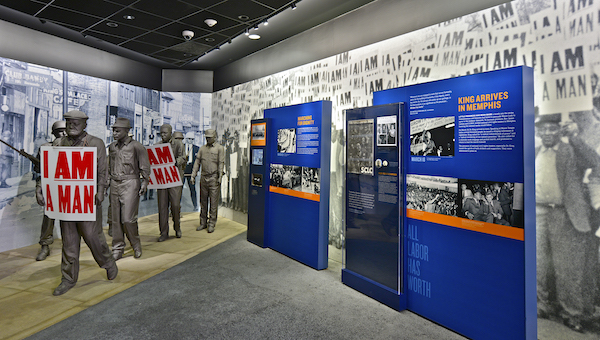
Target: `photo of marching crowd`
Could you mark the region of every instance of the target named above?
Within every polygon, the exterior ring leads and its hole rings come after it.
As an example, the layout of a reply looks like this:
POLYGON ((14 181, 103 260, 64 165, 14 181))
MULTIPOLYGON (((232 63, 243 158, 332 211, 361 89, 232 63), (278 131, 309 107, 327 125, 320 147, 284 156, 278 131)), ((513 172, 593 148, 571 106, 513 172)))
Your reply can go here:
POLYGON ((516 227, 523 227, 523 187, 522 183, 499 182, 471 180, 459 180, 460 188, 459 217, 485 222, 516 227))
POLYGON ((285 165, 279 164, 271 164, 270 169, 270 186, 294 190, 301 191, 302 167, 298 166, 285 165))
POLYGON ((458 200, 458 180, 455 178, 419 175, 412 175, 408 174, 406 179, 407 187, 406 195, 407 197, 407 209, 411 209, 451 216, 457 216, 458 200))

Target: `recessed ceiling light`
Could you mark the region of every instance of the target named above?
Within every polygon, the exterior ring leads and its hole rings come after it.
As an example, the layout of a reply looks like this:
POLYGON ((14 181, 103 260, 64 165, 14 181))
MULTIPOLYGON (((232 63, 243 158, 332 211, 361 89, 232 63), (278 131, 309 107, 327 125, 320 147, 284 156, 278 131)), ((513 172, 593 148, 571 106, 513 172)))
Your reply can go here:
POLYGON ((215 41, 215 39, 210 37, 209 37, 204 39, 206 40, 204 41, 211 42, 215 41))
POLYGON ((249 20, 249 16, 245 15, 240 15, 239 14, 238 19, 245 21, 249 20))
POLYGON ((118 24, 114 22, 107 22, 106 25, 113 28, 118 27, 118 24))
POLYGON ((127 20, 133 20, 136 18, 132 15, 124 15, 123 18, 127 20))
POLYGON ((253 40, 257 40, 261 38, 260 35, 256 34, 252 34, 247 37, 253 40))

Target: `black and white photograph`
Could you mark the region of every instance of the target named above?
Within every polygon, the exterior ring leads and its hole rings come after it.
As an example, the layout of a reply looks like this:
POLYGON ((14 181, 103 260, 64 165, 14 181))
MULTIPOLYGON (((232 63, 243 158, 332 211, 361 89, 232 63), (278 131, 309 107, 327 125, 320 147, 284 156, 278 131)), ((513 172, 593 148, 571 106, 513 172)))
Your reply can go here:
POLYGON ((348 137, 347 160, 347 173, 364 174, 373 174, 374 154, 374 119, 362 119, 360 120, 353 120, 348 122, 348 137))
POLYGON ((251 129, 251 144, 254 145, 263 145, 266 140, 265 129, 266 131, 266 123, 258 123, 256 124, 252 124, 251 129))
POLYGON ((412 209, 427 212, 451 216, 457 216, 458 202, 458 178, 408 174, 406 179, 407 187, 406 197, 407 209, 412 209))
POLYGON ((263 175, 261 174, 253 173, 252 176, 252 186, 261 187, 263 186, 263 175))
POLYGON ((377 117, 377 146, 397 146, 397 116, 392 116, 377 117))
POLYGON ((302 179, 302 167, 298 166, 287 165, 277 164, 271 164, 270 171, 270 185, 281 188, 289 189, 297 191, 301 191, 302 179))
POLYGON ((277 141, 278 145, 277 146, 277 153, 296 153, 296 128, 287 128, 278 130, 277 141))
POLYGON ((424 156, 450 157, 454 156, 455 140, 455 116, 449 116, 447 117, 439 117, 433 118, 417 119, 410 121, 410 145, 411 155, 424 156))
POLYGON ((523 227, 523 183, 517 183, 474 180, 459 179, 459 212, 457 216, 473 220, 515 227, 523 227))
POLYGON ((302 192, 314 194, 320 194, 320 168, 316 168, 302 167, 302 192))
POLYGON ((252 165, 259 165, 257 166, 263 165, 264 150, 256 148, 252 150, 252 165))

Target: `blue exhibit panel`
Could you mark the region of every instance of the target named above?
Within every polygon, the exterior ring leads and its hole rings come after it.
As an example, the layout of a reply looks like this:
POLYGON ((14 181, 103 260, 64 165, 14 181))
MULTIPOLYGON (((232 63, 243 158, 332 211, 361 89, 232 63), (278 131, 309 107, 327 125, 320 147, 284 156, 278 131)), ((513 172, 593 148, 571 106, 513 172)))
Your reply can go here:
POLYGON ((264 117, 270 120, 270 132, 267 136, 267 152, 269 156, 270 164, 267 207, 268 214, 265 230, 265 238, 267 246, 316 269, 327 269, 328 255, 329 187, 331 130, 331 102, 327 101, 316 102, 264 110, 264 117))
POLYGON ((347 150, 346 155, 346 218, 345 241, 345 267, 342 273, 342 282, 347 285, 397 310, 405 309, 405 300, 400 292, 399 256, 399 210, 402 199, 399 189, 403 180, 402 166, 399 157, 399 146, 401 133, 399 129, 402 111, 402 104, 391 104, 371 107, 352 109, 346 111, 347 150), (388 129, 393 126, 394 133, 386 137, 388 129))
POLYGON ((374 93, 374 105, 399 102, 406 103, 405 119, 406 187, 407 210, 403 224, 404 236, 404 282, 408 309, 471 338, 480 339, 520 339, 536 337, 535 281, 535 205, 533 171, 533 71, 526 66, 507 69, 398 88, 374 93), (491 192, 498 201, 505 184, 512 194, 510 221, 478 219, 469 209, 470 194, 491 192), (437 193, 451 204, 443 206, 435 199, 437 193), (519 206, 516 195, 524 201, 519 206))
MULTIPOLYGON (((266 143, 257 143, 253 146, 251 141, 250 152, 250 156, 251 160, 250 167, 248 206, 248 223, 247 240, 261 247, 266 247, 265 230, 265 224, 268 217, 266 209, 268 204, 269 174, 269 155, 267 152, 266 143)), ((251 127, 264 126, 262 133, 267 135, 271 133, 270 128, 269 119, 251 120, 251 127)))

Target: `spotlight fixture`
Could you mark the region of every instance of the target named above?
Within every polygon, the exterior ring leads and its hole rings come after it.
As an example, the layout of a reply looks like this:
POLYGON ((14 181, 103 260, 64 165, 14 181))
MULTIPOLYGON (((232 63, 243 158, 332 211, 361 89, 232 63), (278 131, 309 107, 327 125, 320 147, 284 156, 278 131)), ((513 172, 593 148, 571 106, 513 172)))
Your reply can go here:
POLYGON ((106 25, 112 28, 114 28, 118 27, 118 24, 114 22, 107 22, 106 25))
POLYGON ((123 18, 127 20, 133 20, 136 18, 132 15, 124 15, 123 18))
POLYGON ((291 9, 294 10, 296 9, 296 5, 294 2, 291 6, 291 9))
POLYGON ((256 34, 252 34, 247 37, 253 40, 257 40, 261 38, 260 35, 256 34))
POLYGON ((208 27, 212 27, 216 25, 217 24, 217 20, 209 18, 209 19, 204 20, 204 22, 208 27))
POLYGON ((265 19, 264 24, 263 22, 264 26, 268 26, 268 20, 265 19))
POLYGON ((247 28, 244 33, 246 36, 249 36, 249 31, 247 28))

